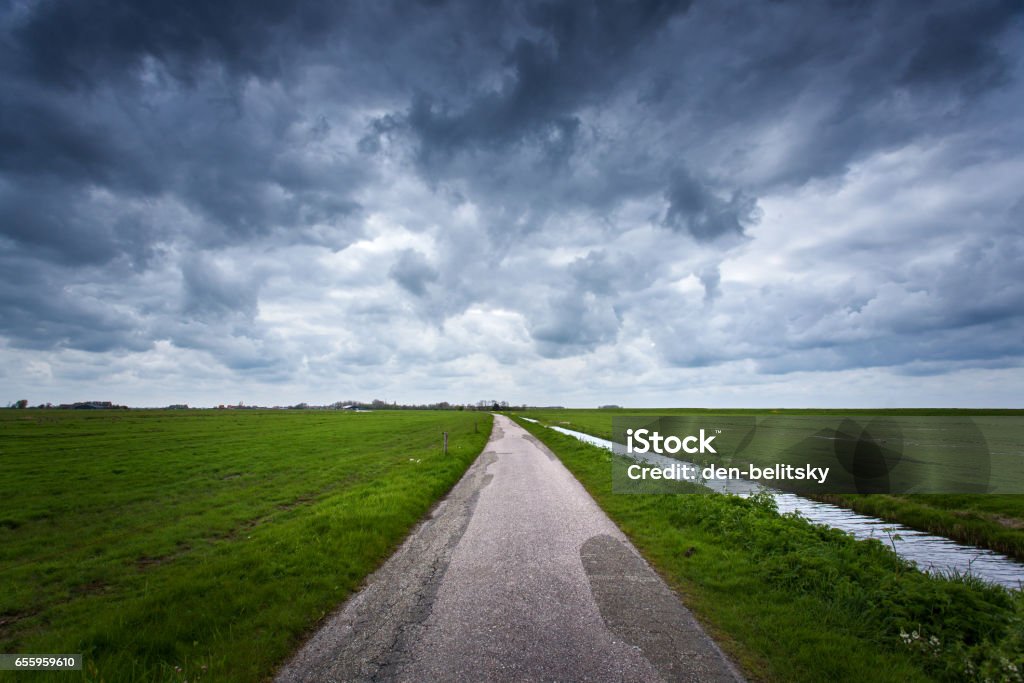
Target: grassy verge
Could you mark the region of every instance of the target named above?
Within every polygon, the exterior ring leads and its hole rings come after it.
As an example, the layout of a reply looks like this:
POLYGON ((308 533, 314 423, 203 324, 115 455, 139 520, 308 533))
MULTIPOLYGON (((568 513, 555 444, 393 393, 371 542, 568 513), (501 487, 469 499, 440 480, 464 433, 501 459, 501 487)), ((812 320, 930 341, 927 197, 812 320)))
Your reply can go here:
MULTIPOLYGON (((991 549, 1024 561, 1024 495, 970 494, 921 494, 909 495, 805 494, 815 498, 917 529, 941 535, 961 542, 991 549)), ((830 410, 731 410, 655 409, 644 410, 621 409, 617 410, 565 410, 531 411, 526 416, 608 439, 612 438, 612 417, 619 415, 731 415, 855 416, 949 417, 953 418, 1022 417, 1024 410, 949 410, 926 409, 844 411, 830 410)), ((1001 449, 1017 450, 1024 436, 1014 432, 1009 443, 1000 444, 1001 449)))
POLYGON ((659 571, 684 594, 687 603, 753 679, 787 681, 1015 680, 1015 668, 1024 668, 1024 599, 1018 591, 1013 593, 966 578, 938 579, 918 572, 877 541, 857 541, 838 531, 812 525, 801 518, 777 515, 770 498, 746 499, 715 495, 626 495, 611 493, 610 454, 539 425, 520 423, 548 445, 659 571))
MULTIPOLYGON (((268 677, 320 618, 341 602, 382 562, 437 499, 450 489, 485 445, 492 417, 477 413, 442 412, 144 411, 118 412, 0 411, 0 635, 0 652, 86 654, 86 680, 123 681, 183 680, 252 681, 268 677), (450 455, 441 455, 441 431, 450 432, 450 455)), ((34 672, 32 680, 61 679, 60 675, 34 672)), ((14 674, 0 672, 0 680, 14 680, 14 674)))

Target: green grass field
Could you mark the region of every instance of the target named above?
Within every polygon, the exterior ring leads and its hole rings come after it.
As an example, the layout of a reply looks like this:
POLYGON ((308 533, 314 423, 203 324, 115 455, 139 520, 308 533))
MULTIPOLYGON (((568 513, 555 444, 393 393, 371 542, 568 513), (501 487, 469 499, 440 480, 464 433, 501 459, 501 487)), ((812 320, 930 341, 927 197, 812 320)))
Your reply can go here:
MULTIPOLYGON (((85 653, 87 681, 253 681, 267 678, 323 616, 344 600, 391 552, 437 499, 450 489, 485 445, 493 420, 488 414, 463 412, 144 411, 0 411, 0 649, 4 653, 85 653), (441 454, 442 430, 450 433, 450 455, 441 454)), ((61 675, 33 672, 31 681, 61 679, 61 675)), ((63 674, 67 680, 83 680, 81 674, 63 674)), ((13 673, 0 673, 0 680, 15 680, 13 673)))
MULTIPOLYGON (((966 543, 989 548, 1024 561, 1024 494, 917 494, 909 495, 861 494, 838 494, 818 495, 804 491, 803 494, 914 528, 945 536, 966 543)), ((771 419, 788 416, 798 419, 812 419, 816 416, 852 416, 865 421, 878 416, 895 416, 898 420, 912 421, 916 418, 947 418, 952 421, 970 418, 984 425, 986 418, 1024 418, 1024 410, 868 410, 860 411, 838 410, 706 410, 682 409, 624 409, 620 410, 565 410, 531 411, 522 414, 545 423, 573 429, 607 439, 612 439, 612 418, 618 416, 669 415, 693 416, 700 418, 712 416, 771 419)), ((1019 452, 1024 440, 1024 420, 1003 421, 1013 427, 1009 431, 988 425, 988 433, 999 438, 991 447, 1004 454, 1019 452)), ((1007 459, 1003 464, 1012 466, 1007 459)))
MULTIPOLYGON (((738 660, 752 680, 819 681, 1019 680, 1024 666, 1024 595, 965 578, 941 579, 920 573, 878 541, 857 541, 843 533, 775 512, 770 498, 750 499, 718 495, 627 495, 613 493, 609 472, 613 454, 536 424, 520 422, 526 429, 548 445, 641 551, 678 591, 719 642, 738 660)), ((583 410, 528 415, 601 436, 599 429, 586 429, 588 415, 583 410)), ((608 416, 595 416, 610 428, 608 416)))

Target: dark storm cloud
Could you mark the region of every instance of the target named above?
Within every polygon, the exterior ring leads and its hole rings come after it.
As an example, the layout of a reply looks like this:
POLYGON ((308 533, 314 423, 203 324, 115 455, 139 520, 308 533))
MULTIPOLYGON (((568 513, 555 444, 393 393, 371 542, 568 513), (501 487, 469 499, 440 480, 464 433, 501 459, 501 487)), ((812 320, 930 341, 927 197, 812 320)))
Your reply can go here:
POLYGON ((456 360, 470 348, 510 366, 523 359, 583 357, 637 344, 669 366, 705 366, 752 359, 764 373, 890 365, 930 369, 1020 358, 1003 340, 1019 336, 1024 305, 1018 282, 1021 210, 1008 205, 1001 179, 1021 174, 1019 110, 1022 4, 999 0, 972 2, 442 2, 77 2, 7 3, 0 12, 0 251, 3 262, 0 332, 14 347, 140 352, 162 344, 207 355, 229 369, 281 383, 302 367, 343 368, 359 362, 428 365, 456 360), (769 210, 796 197, 821 197, 931 148, 946 150, 850 199, 827 217, 796 220, 769 210), (801 281, 779 282, 761 263, 798 271, 801 281), (916 202, 927 221, 901 209, 916 202))
POLYGON ((589 2, 523 4, 522 16, 530 33, 539 33, 538 38, 519 37, 513 40, 502 61, 510 73, 497 89, 477 94, 456 112, 444 98, 436 102, 430 94, 417 94, 408 115, 408 123, 419 141, 421 160, 430 168, 434 162, 467 147, 501 148, 531 138, 540 144, 550 156, 560 157, 570 153, 579 122, 572 113, 599 96, 624 76, 634 51, 652 38, 674 14, 685 11, 690 2, 656 1, 640 2, 589 2))
POLYGON ((47 268, 39 261, 2 254, 0 258, 0 318, 3 322, 5 336, 16 347, 45 350, 67 345, 84 351, 101 352, 123 350, 142 351, 152 347, 152 339, 144 323, 133 313, 111 305, 101 297, 87 291, 76 290, 67 286, 67 281, 96 278, 99 274, 84 272, 69 276, 65 271, 47 268))
POLYGON ((952 82, 973 93, 998 85, 1007 77, 1007 62, 993 44, 993 39, 1008 28, 1011 22, 1022 13, 1020 3, 1009 0, 995 2, 948 6, 928 16, 919 30, 920 39, 906 63, 901 80, 910 83, 933 84, 952 82))
POLYGON ((41 2, 26 20, 13 30, 18 57, 24 68, 41 81, 65 87, 89 86, 138 70, 147 56, 164 64, 179 80, 192 81, 196 68, 207 63, 219 63, 238 73, 269 77, 282 73, 281 59, 270 48, 283 39, 314 43, 324 39, 336 21, 342 20, 340 4, 309 2, 283 4, 271 1, 242 1, 169 3, 147 0, 128 3, 111 0, 84 3, 67 0, 41 2))
POLYGON ((700 241, 709 241, 728 234, 742 235, 745 226, 755 221, 757 216, 756 202, 739 191, 734 191, 729 198, 721 198, 707 186, 696 180, 684 168, 674 171, 666 196, 669 204, 664 221, 667 226, 675 230, 685 231, 700 241))
POLYGON ((663 196, 669 201, 665 224, 701 240, 739 232, 755 218, 756 195, 777 186, 840 173, 861 157, 951 128, 950 112, 959 115, 973 98, 998 85, 1007 70, 1007 56, 998 41, 1019 17, 1020 7, 992 1, 965 6, 948 3, 897 9, 885 3, 795 3, 664 5, 642 11, 626 4, 527 4, 519 16, 510 12, 493 77, 468 90, 463 82, 414 93, 408 111, 396 110, 374 122, 369 142, 382 133, 409 133, 424 178, 432 184, 445 177, 468 183, 469 198, 500 209, 488 222, 503 233, 541 230, 551 214, 570 208, 606 213, 625 200, 663 196), (756 176, 751 158, 762 144, 748 133, 789 119, 794 123, 781 158, 756 176), (941 44, 964 56, 947 58, 957 69, 941 62, 941 44), (971 26, 951 41, 949 27, 971 26))
MULTIPOLYGON (((740 122, 755 125, 780 117, 796 117, 803 129, 793 131, 795 154, 776 167, 766 182, 801 182, 843 171, 849 164, 879 149, 892 148, 918 137, 947 133, 961 123, 960 116, 985 92, 1002 84, 1012 60, 1003 43, 1021 19, 1021 4, 996 0, 976 3, 772 3, 746 4, 730 20, 703 24, 705 56, 701 66, 715 73, 708 86, 695 92, 679 93, 685 82, 675 80, 673 94, 663 99, 663 105, 676 106, 679 97, 695 96, 694 108, 702 118, 721 118, 732 131, 740 122)), ((744 149, 737 150, 739 160, 744 158, 744 149)))
POLYGON ((44 177, 58 177, 72 183, 92 183, 115 184, 141 190, 154 188, 148 174, 128 173, 139 165, 132 151, 123 147, 123 141, 109 123, 89 121, 82 111, 75 111, 68 102, 47 99, 31 92, 20 91, 16 88, 5 89, 0 96, 0 170, 15 176, 44 177))
MULTIPOLYGON (((358 203, 348 197, 363 175, 341 157, 314 167, 299 153, 317 147, 330 125, 322 115, 300 113, 274 83, 296 65, 291 62, 331 31, 333 14, 311 4, 287 9, 278 4, 100 3, 44 2, 6 16, 4 87, 0 100, 0 169, 19 195, 35 192, 40 183, 66 186, 57 193, 70 198, 99 187, 126 197, 171 197, 205 218, 201 242, 210 244, 266 234, 278 228, 301 228, 317 222, 341 220, 358 210, 358 203)), ((47 216, 31 217, 21 212, 3 226, 14 239, 42 242, 51 231, 34 231, 32 223, 46 224, 47 216)), ((153 239, 178 237, 183 230, 153 239)))

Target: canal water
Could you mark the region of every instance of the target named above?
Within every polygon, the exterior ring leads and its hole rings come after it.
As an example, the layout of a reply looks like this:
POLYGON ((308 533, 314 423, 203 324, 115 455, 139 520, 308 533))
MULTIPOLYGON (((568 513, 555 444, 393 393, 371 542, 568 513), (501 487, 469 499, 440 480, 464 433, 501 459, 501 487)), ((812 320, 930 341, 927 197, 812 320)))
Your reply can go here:
MULTIPOLYGON (((798 512, 813 523, 824 524, 851 534, 858 539, 876 538, 893 548, 898 555, 913 562, 923 571, 942 574, 958 573, 971 575, 1013 589, 1021 589, 1024 584, 1024 564, 991 550, 957 543, 952 540, 858 513, 842 507, 816 501, 793 494, 768 488, 746 480, 711 479, 700 482, 714 491, 745 496, 764 490, 772 494, 781 513, 798 512)), ((549 428, 612 451, 613 442, 580 432, 553 425, 549 428)), ((645 454, 644 460, 656 465, 687 464, 686 461, 653 454, 645 454)))

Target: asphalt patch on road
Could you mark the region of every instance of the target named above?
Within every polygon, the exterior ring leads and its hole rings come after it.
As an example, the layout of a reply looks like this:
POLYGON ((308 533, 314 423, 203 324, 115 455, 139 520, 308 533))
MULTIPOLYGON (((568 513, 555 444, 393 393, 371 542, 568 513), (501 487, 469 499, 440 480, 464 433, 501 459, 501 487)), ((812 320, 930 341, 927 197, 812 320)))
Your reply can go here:
POLYGON ((581 559, 602 618, 610 631, 629 644, 642 650, 644 655, 667 681, 744 681, 742 677, 677 597, 651 568, 621 540, 602 534, 589 538, 580 549, 581 559))

